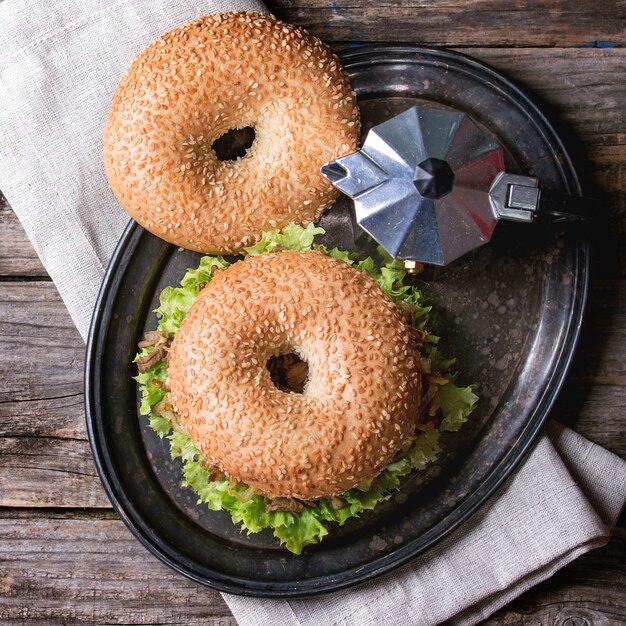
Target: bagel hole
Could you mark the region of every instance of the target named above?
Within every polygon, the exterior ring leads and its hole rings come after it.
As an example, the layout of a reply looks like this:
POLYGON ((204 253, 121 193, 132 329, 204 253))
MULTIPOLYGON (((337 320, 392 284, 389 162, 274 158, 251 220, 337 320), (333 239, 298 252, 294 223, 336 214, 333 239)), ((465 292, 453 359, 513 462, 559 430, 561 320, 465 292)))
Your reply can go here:
POLYGON ((220 161, 236 160, 237 158, 244 157, 254 142, 256 135, 253 127, 245 127, 240 129, 232 129, 226 132, 213 142, 212 147, 213 150, 220 161))
POLYGON ((308 379, 308 367, 307 363, 294 353, 288 353, 270 357, 266 366, 270 374, 270 377, 275 386, 282 391, 302 394, 308 379))

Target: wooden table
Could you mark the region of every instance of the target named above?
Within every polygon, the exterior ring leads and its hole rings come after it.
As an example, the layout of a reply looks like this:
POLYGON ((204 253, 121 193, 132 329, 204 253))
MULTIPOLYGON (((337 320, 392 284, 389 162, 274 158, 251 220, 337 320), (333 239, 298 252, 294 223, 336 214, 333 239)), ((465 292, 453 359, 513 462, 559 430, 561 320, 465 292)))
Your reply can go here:
MULTIPOLYGON (((219 594, 188 581, 157 561, 135 540, 113 512, 98 480, 87 441, 83 410, 82 377, 84 346, 56 291, 7 202, 0 196, 0 573, 0 622, 56 623, 208 624, 224 626, 235 623, 219 594)), ((589 304, 576 360, 552 415, 618 455, 626 458, 626 299, 624 227, 626 176, 626 51, 626 5, 623 1, 557 0, 446 0, 365 1, 288 0, 267 3, 280 18, 301 25, 339 49, 352 42, 407 42, 456 48, 493 65, 529 92, 559 128, 577 167, 586 192, 606 198, 609 216, 592 228, 593 264, 589 304)), ((623 517, 608 546, 587 554, 494 615, 486 624, 619 624, 626 622, 626 521, 623 517)))

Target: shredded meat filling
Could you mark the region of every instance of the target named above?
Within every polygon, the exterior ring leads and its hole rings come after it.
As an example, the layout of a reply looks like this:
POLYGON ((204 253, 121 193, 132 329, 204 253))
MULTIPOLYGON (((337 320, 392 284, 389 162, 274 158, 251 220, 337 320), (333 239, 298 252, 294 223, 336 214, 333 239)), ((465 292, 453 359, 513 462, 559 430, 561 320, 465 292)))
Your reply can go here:
POLYGON ((150 346, 159 347, 168 343, 170 338, 168 333, 164 331, 153 331, 145 331, 142 341, 139 342, 138 347, 142 349, 150 346))
POLYGON ((423 348, 424 341, 426 338, 427 334, 426 332, 411 325, 408 326, 408 327, 415 346, 419 349, 423 348))
POLYGON ((267 365, 272 381, 279 390, 286 392, 302 393, 308 379, 308 365, 295 354, 289 353, 270 358, 267 365))
POLYGON ((340 497, 335 495, 328 497, 329 502, 332 508, 336 511, 346 506, 347 502, 340 497))
POLYGON ((154 347, 148 353, 137 360, 137 366, 140 373, 144 373, 166 358, 169 345, 170 338, 168 333, 163 331, 146 331, 142 339, 137 346, 142 350, 149 347, 154 347))
POLYGON ((215 481, 221 481, 226 479, 226 476, 217 468, 212 468, 209 473, 208 478, 208 482, 215 481))
POLYGON ((164 346, 160 346, 157 348, 155 348, 146 355, 141 357, 137 360, 137 366, 140 373, 143 373, 149 370, 166 357, 167 351, 164 346))
POLYGON ((170 423, 175 424, 177 423, 177 418, 175 413, 174 413, 172 405, 169 401, 166 396, 162 401, 155 405, 152 410, 157 415, 166 418, 170 423))
POLYGON ((300 513, 306 508, 304 504, 296 499, 290 498, 276 497, 278 498, 267 498, 266 507, 266 511, 270 512, 273 511, 283 511, 287 512, 300 513))

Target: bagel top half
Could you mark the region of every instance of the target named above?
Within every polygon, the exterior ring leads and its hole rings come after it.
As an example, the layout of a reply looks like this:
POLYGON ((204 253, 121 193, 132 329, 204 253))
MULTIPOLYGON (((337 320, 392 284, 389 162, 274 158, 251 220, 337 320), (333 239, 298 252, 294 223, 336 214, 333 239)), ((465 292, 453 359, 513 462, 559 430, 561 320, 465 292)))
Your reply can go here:
POLYGON ((187 314, 170 348, 168 369, 171 401, 177 416, 177 427, 190 435, 209 463, 230 477, 274 497, 292 497, 310 500, 343 492, 375 477, 414 435, 421 392, 419 355, 408 326, 398 309, 369 275, 321 253, 290 251, 249 257, 218 273, 202 291, 187 314), (287 392, 275 387, 266 365, 272 356, 294 353, 308 365, 308 379, 302 393, 287 392))
POLYGON ((339 194, 319 172, 321 165, 355 150, 359 134, 358 110, 350 82, 337 57, 325 45, 302 30, 264 14, 233 12, 208 16, 166 33, 138 55, 121 79, 112 100, 104 135, 104 163, 110 187, 125 210, 138 222, 159 237, 186 248, 206 253, 235 253, 257 241, 263 231, 284 227, 291 222, 304 225, 317 219, 339 194), (253 128, 255 139, 242 158, 219 160, 213 143, 232 129, 253 128))

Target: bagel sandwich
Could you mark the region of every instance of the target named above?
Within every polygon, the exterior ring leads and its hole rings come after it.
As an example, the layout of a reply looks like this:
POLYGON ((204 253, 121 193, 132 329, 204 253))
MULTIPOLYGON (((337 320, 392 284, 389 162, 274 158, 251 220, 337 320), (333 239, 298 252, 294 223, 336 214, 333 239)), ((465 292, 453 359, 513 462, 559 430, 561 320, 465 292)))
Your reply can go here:
POLYGON ((407 475, 436 461, 440 450, 439 433, 460 430, 479 400, 470 386, 457 386, 452 371, 453 361, 442 358, 435 338, 428 330, 429 309, 399 263, 384 257, 359 260, 349 253, 314 244, 314 237, 323 229, 291 225, 281 231, 267 231, 256 245, 247 249, 244 260, 231 264, 221 257, 203 257, 198 267, 187 272, 179 287, 166 287, 161 294, 157 329, 146 333, 136 359, 142 399, 139 413, 148 416, 151 428, 168 440, 173 458, 181 458, 184 485, 192 488, 211 510, 225 509, 248 533, 270 528, 287 549, 298 555, 306 545, 320 542, 333 523, 341 525, 390 497, 407 475), (321 303, 324 309, 307 308, 307 301, 321 303), (300 389, 293 389, 292 372, 296 371, 300 389), (222 319, 232 314, 231 327, 222 319), (246 309, 254 319, 247 324, 246 309))
POLYGON ((204 253, 237 253, 259 240, 263 231, 284 227, 292 221, 303 225, 317 220, 340 194, 319 170, 321 164, 356 151, 360 126, 356 96, 337 56, 323 43, 302 29, 269 15, 236 11, 207 15, 162 35, 136 56, 116 88, 107 117, 103 140, 103 160, 109 184, 120 205, 147 230, 170 243, 204 253), (241 155, 225 148, 237 137, 250 139, 241 155))

